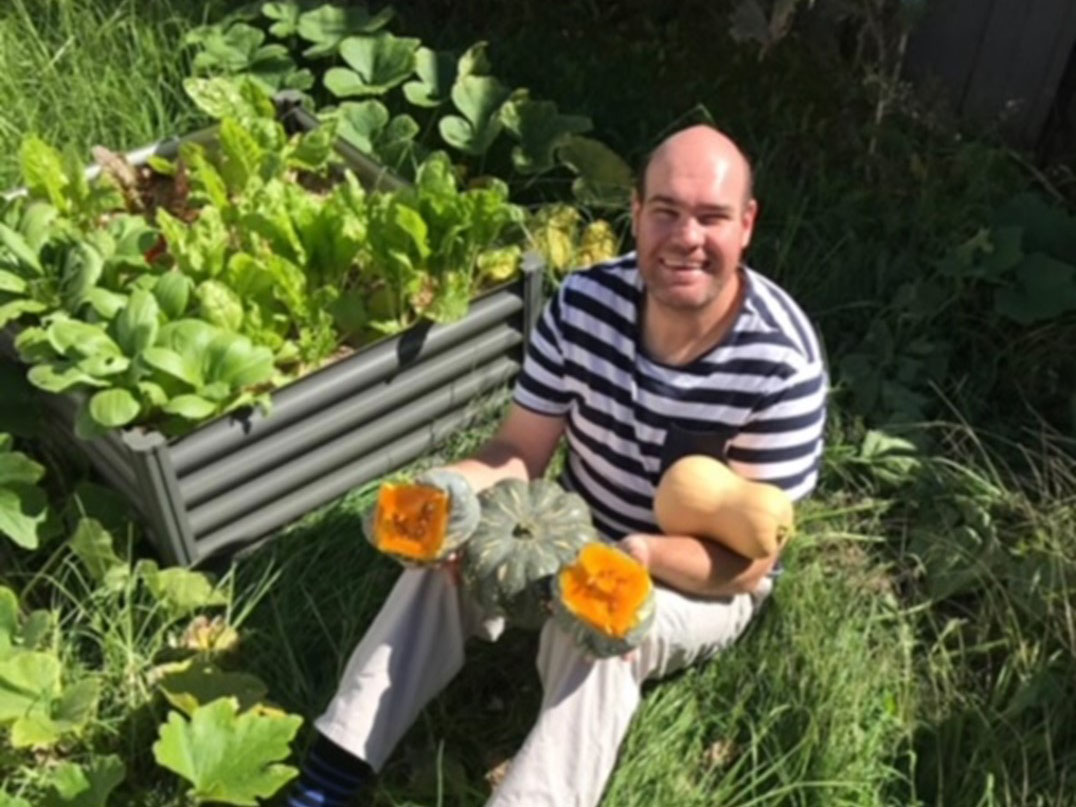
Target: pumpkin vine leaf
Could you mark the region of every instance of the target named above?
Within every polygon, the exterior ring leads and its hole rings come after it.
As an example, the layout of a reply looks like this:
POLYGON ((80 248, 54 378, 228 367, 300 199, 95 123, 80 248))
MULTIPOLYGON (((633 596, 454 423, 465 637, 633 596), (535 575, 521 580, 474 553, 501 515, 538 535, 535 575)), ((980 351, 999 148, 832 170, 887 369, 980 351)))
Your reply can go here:
POLYGON ((125 779, 125 764, 116 754, 93 758, 84 766, 69 761, 61 762, 50 774, 48 780, 51 790, 42 803, 42 807, 106 807, 110 794, 125 779))
POLYGON ((411 104, 422 107, 436 107, 449 100, 451 89, 457 78, 457 60, 452 52, 437 51, 421 46, 416 52, 415 61, 415 72, 419 79, 403 84, 402 89, 406 98, 411 104))
POLYGON ((592 128, 591 120, 585 116, 563 115, 558 112, 556 104, 550 101, 535 101, 524 95, 507 101, 501 109, 501 119, 507 130, 521 142, 512 151, 512 161, 517 170, 525 174, 537 174, 551 170, 555 164, 555 150, 569 135, 587 132, 592 128))
POLYGON ((456 109, 463 115, 448 115, 439 120, 438 127, 442 138, 452 146, 470 155, 479 156, 485 153, 503 128, 500 112, 502 105, 510 98, 510 91, 493 76, 463 75, 453 85, 451 96, 456 109))
POLYGON ((319 8, 302 14, 298 19, 297 32, 301 38, 314 43, 301 54, 307 58, 329 57, 335 54, 343 41, 350 36, 357 34, 372 34, 382 29, 394 16, 394 10, 387 6, 375 14, 371 14, 366 6, 359 4, 343 7, 326 4, 319 8))
POLYGON ((340 55, 351 69, 339 67, 330 68, 326 73, 323 80, 327 89, 338 97, 380 95, 405 81, 414 73, 416 65, 416 54, 421 41, 415 38, 396 37, 386 31, 379 34, 348 37, 339 46, 340 55))
POLYGON ((270 797, 299 773, 294 767, 280 764, 290 753, 289 745, 302 722, 300 717, 258 707, 240 713, 237 699, 225 697, 196 708, 189 719, 173 711, 160 729, 158 740, 152 748, 157 763, 191 782, 190 794, 197 803, 221 803, 253 807, 262 799, 270 797))

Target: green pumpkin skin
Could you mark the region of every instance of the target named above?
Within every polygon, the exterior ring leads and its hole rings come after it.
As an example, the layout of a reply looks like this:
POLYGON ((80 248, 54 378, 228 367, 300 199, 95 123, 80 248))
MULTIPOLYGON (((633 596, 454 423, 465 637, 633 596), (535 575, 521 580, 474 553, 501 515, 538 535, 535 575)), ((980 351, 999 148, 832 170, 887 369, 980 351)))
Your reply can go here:
POLYGON ((481 518, 463 553, 461 575, 465 588, 488 613, 504 615, 512 625, 531 630, 540 628, 548 616, 548 578, 573 559, 582 545, 597 538, 588 507, 578 494, 567 492, 555 483, 542 479, 529 481, 510 479, 501 481, 480 493, 481 518))
POLYGON ((638 647, 652 626, 655 614, 655 598, 653 588, 644 602, 638 609, 636 625, 623 637, 609 636, 582 620, 564 605, 561 594, 560 578, 558 574, 553 580, 552 589, 553 617, 557 625, 562 629, 590 656, 600 659, 623 655, 638 647))
MULTIPOLYGON (((477 495, 466 478, 460 473, 447 469, 434 468, 420 473, 412 480, 413 484, 437 488, 446 492, 449 498, 449 514, 444 541, 437 556, 423 561, 390 553, 385 553, 407 567, 436 565, 464 546, 478 525, 480 517, 480 505, 477 495)), ((377 502, 368 509, 363 519, 363 531, 369 543, 378 549, 373 536, 373 526, 376 522, 377 502)))

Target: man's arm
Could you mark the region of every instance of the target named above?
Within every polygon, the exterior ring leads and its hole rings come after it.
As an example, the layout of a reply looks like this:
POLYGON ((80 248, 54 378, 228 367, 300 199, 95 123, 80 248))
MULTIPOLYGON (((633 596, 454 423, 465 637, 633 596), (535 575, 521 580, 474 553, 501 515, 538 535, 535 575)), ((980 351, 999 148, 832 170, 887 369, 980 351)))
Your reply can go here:
POLYGON ((705 597, 723 597, 754 591, 776 562, 777 554, 753 561, 727 549, 714 541, 679 535, 651 535, 636 533, 623 538, 620 547, 648 567, 653 578, 684 593, 705 597))
POLYGON ((495 435, 489 440, 471 457, 448 466, 466 477, 475 491, 484 489, 503 479, 512 478, 527 480, 540 477, 544 472, 564 431, 565 421, 564 417, 541 415, 512 402, 506 416, 495 435))

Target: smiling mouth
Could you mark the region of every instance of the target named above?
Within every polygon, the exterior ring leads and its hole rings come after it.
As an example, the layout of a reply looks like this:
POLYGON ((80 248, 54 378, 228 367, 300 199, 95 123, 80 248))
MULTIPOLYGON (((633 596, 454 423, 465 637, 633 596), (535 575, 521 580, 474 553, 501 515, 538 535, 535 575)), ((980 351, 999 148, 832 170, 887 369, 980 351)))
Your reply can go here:
POLYGON ((661 268, 671 273, 676 277, 690 277, 705 272, 709 266, 709 261, 693 261, 661 258, 659 261, 661 268))

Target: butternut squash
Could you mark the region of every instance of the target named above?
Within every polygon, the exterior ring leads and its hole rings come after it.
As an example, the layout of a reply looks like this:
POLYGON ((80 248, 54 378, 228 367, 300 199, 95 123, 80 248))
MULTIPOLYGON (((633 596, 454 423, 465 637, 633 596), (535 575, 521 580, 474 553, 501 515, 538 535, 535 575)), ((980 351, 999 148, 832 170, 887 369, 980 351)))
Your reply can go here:
POLYGON ((674 462, 662 475, 654 499, 654 512, 658 525, 666 535, 688 535, 716 541, 734 552, 751 559, 758 559, 775 554, 793 530, 793 504, 783 490, 773 485, 745 480, 715 458, 701 455, 688 455, 674 462))

